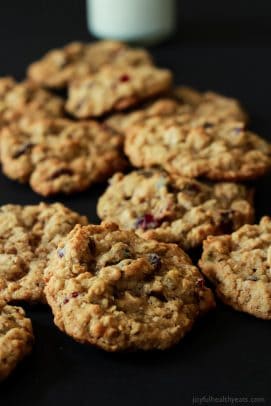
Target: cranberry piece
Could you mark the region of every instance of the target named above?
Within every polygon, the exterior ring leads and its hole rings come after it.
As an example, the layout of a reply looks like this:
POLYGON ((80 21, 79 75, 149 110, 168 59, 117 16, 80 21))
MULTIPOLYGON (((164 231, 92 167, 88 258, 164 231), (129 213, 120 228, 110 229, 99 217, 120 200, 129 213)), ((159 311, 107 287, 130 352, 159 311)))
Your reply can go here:
POLYGON ((203 289, 205 287, 205 283, 204 279, 198 279, 196 283, 197 287, 201 289, 203 289))
POLYGON ((68 296, 70 297, 65 297, 63 301, 63 304, 67 304, 70 300, 71 298, 75 298, 79 296, 79 292, 75 292, 77 291, 73 292, 68 296))
POLYGON ((124 74, 118 79, 122 82, 126 82, 130 80, 130 76, 126 74, 124 74))
POLYGON ((148 260, 150 263, 155 269, 155 270, 159 270, 161 267, 161 258, 155 253, 152 253, 148 254, 148 260))
POLYGON ((146 214, 139 218, 138 218, 135 224, 136 229, 137 228, 141 228, 144 230, 155 228, 159 225, 159 223, 157 219, 156 220, 152 214, 146 214))

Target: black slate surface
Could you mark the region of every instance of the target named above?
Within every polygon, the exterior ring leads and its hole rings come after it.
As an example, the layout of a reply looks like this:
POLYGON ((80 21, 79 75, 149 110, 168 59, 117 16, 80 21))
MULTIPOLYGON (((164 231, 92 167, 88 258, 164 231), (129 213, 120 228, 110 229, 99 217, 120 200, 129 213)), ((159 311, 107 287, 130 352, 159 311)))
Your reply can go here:
MULTIPOLYGON (((73 405, 181 405, 201 404, 192 398, 204 396, 201 405, 230 404, 234 397, 243 398, 257 397, 265 399, 259 402, 249 399, 241 404, 271 404, 270 371, 271 356, 270 349, 270 323, 239 313, 219 304, 216 310, 198 323, 191 333, 174 348, 165 352, 109 354, 96 349, 78 344, 60 332, 53 326, 51 313, 46 306, 26 307, 27 314, 32 318, 36 342, 33 352, 0 387, 0 405, 73 405)), ((176 75, 176 82, 195 86, 201 89, 211 89, 239 98, 251 114, 251 127, 271 141, 271 123, 270 104, 271 86, 270 21, 271 11, 269 2, 235 1, 219 2, 207 0, 203 2, 183 0, 179 12, 179 30, 173 39, 151 49, 158 64, 171 68, 176 75)), ((22 79, 26 65, 52 47, 60 46, 71 40, 89 40, 90 36, 86 30, 84 0, 48 1, 0 1, 0 46, 1 52, 0 75, 10 74, 22 79)), ((26 204, 37 203, 42 199, 25 185, 20 185, 0 175, 0 204, 11 203, 26 204)), ((95 207, 97 199, 106 186, 99 185, 83 193, 67 197, 60 196, 56 199, 89 217, 90 221, 97 222, 95 207)), ((256 200, 257 218, 264 214, 271 214, 270 176, 256 182, 256 200)))

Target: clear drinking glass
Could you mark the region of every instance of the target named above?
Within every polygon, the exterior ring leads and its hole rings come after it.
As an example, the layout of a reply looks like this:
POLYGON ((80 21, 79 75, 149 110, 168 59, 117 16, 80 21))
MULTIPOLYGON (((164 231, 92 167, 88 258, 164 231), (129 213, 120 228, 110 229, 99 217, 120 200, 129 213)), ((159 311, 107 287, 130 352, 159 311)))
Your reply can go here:
POLYGON ((175 0, 87 0, 87 18, 89 31, 95 36, 99 38, 108 38, 132 42, 151 43, 158 42, 168 37, 174 31, 175 25, 175 13, 176 5, 175 0))

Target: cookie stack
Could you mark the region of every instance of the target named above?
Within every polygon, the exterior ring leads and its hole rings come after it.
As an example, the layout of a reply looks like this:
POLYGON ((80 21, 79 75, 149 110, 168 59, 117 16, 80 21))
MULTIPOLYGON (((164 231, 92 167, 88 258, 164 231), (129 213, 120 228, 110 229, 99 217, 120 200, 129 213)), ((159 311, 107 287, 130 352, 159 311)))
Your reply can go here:
POLYGON ((132 48, 117 41, 101 41, 93 44, 74 43, 48 53, 27 69, 28 79, 20 83, 9 77, 0 79, 0 149, 2 170, 9 178, 28 183, 35 192, 43 196, 52 196, 83 191, 95 183, 111 178, 108 187, 98 201, 97 212, 102 221, 100 225, 88 224, 88 219, 58 203, 29 206, 7 205, 0 209, 0 378, 6 377, 24 355, 30 352, 33 340, 30 320, 26 318, 22 309, 13 305, 16 301, 48 303, 53 312, 55 325, 79 342, 92 344, 109 351, 133 349, 166 349, 177 343, 192 327, 197 318, 215 306, 214 296, 205 283, 203 276, 188 256, 192 249, 203 246, 203 254, 198 266, 215 287, 219 297, 234 308, 267 319, 271 319, 271 219, 265 217, 259 225, 249 225, 254 221, 253 190, 243 182, 260 177, 271 169, 271 147, 265 140, 247 129, 248 118, 238 101, 212 92, 201 93, 186 87, 173 87, 172 72, 156 67, 148 51, 132 48), (55 94, 62 89, 67 89, 66 100, 55 94))

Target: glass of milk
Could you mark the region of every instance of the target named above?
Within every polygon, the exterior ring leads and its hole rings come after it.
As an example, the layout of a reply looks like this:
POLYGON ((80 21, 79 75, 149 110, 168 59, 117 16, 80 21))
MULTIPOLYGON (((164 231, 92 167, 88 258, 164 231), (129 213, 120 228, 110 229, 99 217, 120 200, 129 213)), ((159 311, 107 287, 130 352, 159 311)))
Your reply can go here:
POLYGON ((95 36, 99 38, 107 38, 131 42, 144 43, 155 43, 168 37, 174 31, 175 25, 176 5, 175 0, 87 0, 87 18, 89 31, 95 36))

